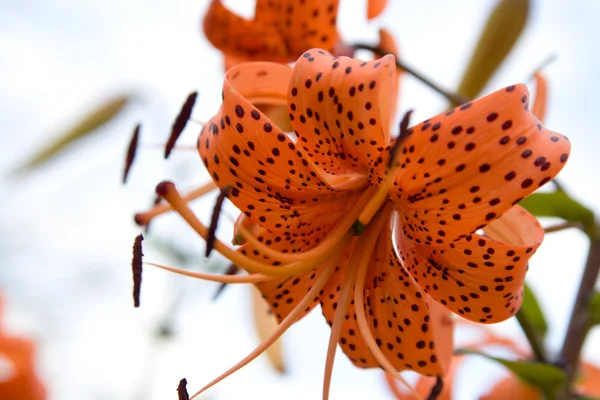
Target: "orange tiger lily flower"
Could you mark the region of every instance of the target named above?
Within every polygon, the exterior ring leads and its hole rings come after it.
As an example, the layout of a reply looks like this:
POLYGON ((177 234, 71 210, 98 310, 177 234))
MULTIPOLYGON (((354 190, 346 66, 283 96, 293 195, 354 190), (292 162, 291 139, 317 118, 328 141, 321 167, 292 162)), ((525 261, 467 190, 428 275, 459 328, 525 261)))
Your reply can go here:
MULTIPOLYGON (((203 21, 203 29, 206 37, 213 45, 224 53, 226 69, 241 62, 256 61, 270 61, 284 63, 294 62, 307 48, 320 47, 331 52, 340 41, 336 26, 339 0, 328 1, 308 0, 256 0, 254 19, 245 19, 227 9, 220 0, 212 0, 203 21)), ((386 0, 368 0, 367 15, 370 20, 382 12, 387 2, 386 0)))
MULTIPOLYGON (((203 128, 198 139, 199 153, 216 186, 230 188, 230 200, 264 231, 255 237, 242 223, 237 226, 246 243, 235 251, 216 239, 214 248, 251 275, 225 278, 228 282, 255 283, 280 322, 272 336, 245 359, 197 393, 202 392, 254 359, 287 329, 318 305, 332 328, 325 372, 324 399, 327 395, 337 343, 356 366, 363 368, 381 367, 400 380, 397 371, 409 369, 428 375, 445 375, 451 360, 453 326, 450 311, 476 322, 497 323, 514 315, 522 302, 522 288, 528 261, 542 242, 544 231, 536 219, 516 203, 549 181, 564 167, 571 146, 565 137, 545 129, 529 110, 529 93, 524 85, 511 86, 400 131, 402 137, 391 137, 390 120, 394 98, 395 61, 391 55, 370 62, 335 56, 317 48, 305 52, 293 67, 263 62, 236 65, 226 73, 221 110, 203 128), (292 140, 253 104, 287 105, 296 140, 292 140), (496 240, 486 232, 497 232, 496 240), (485 228, 486 237, 477 232, 485 228)), ((203 237, 208 239, 208 229, 198 220, 171 182, 161 182, 156 191, 203 237)), ((179 273, 220 281, 217 277, 162 267, 179 273)), ((146 223, 155 212, 137 214, 137 222, 146 223)))
MULTIPOLYGON (((34 360, 34 354, 35 348, 33 343, 26 339, 9 336, 0 329, 0 356, 6 359, 9 364, 9 372, 8 376, 3 376, 0 380, 0 398, 7 400, 46 400, 46 395, 45 389, 38 379, 35 369, 34 360)), ((0 296, 0 317, 2 312, 2 300, 0 296)))

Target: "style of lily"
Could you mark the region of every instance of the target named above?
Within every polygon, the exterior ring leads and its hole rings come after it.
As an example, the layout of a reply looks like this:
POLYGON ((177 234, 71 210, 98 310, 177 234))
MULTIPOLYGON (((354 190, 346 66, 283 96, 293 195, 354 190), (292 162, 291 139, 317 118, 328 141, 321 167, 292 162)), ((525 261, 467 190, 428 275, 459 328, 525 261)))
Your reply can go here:
POLYGON ((293 67, 265 62, 239 64, 226 72, 220 111, 202 128, 197 145, 202 160, 214 181, 184 197, 170 181, 157 185, 157 193, 170 204, 135 216, 140 225, 168 209, 176 210, 205 241, 210 231, 192 212, 187 202, 216 187, 229 190, 229 200, 257 227, 252 234, 245 223, 236 224, 245 244, 235 250, 218 240, 211 241, 215 250, 250 274, 243 276, 217 276, 158 266, 168 270, 213 281, 256 284, 280 323, 271 336, 243 360, 200 390, 197 395, 254 360, 291 326, 319 304, 331 330, 324 375, 323 398, 327 400, 337 344, 357 368, 381 368, 401 381, 398 371, 409 370, 432 376, 445 376, 452 357, 453 322, 450 311, 480 323, 496 323, 515 315, 522 301, 522 287, 529 260, 541 243, 545 232, 537 220, 516 203, 555 177, 569 157, 570 143, 564 136, 545 129, 529 109, 530 97, 525 85, 511 86, 427 120, 409 129, 406 116, 396 138, 391 135, 390 120, 393 113, 395 68, 393 55, 369 61, 334 56, 318 48, 305 51, 293 67), (291 138, 255 107, 255 103, 287 106, 295 137, 291 138))
MULTIPOLYGON (((8 400, 46 400, 46 392, 43 386, 39 380, 35 370, 34 359, 35 348, 33 343, 29 340, 8 335, 0 327, 0 358, 4 359, 7 369, 6 373, 1 374, 0 379, 0 398, 8 400)), ((0 296, 0 316, 1 318, 3 302, 0 296)))
MULTIPOLYGON (((256 61, 269 61, 283 63, 294 62, 306 49, 317 47, 333 52, 340 43, 340 37, 337 31, 337 19, 339 0, 326 1, 310 0, 256 0, 254 19, 245 19, 234 13, 224 6, 221 0, 212 0, 203 20, 203 29, 206 37, 213 45, 224 53, 226 69, 241 62, 256 61)), ((367 18, 372 19, 379 15, 386 6, 387 0, 368 0, 367 5, 367 18)))

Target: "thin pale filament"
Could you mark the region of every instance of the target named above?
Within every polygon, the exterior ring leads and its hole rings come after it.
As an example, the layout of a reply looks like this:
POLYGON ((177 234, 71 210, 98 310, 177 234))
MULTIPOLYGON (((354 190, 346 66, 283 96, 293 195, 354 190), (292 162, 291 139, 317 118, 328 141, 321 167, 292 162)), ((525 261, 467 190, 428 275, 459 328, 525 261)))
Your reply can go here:
POLYGON ((365 240, 357 271, 355 286, 354 297, 358 327, 363 339, 367 345, 371 353, 386 372, 392 375, 410 390, 417 399, 422 400, 422 398, 395 369, 378 347, 367 323, 364 307, 364 285, 368 266, 379 234, 389 220, 391 208, 388 204, 375 218, 375 220, 370 224, 364 234, 365 240))
MULTIPOLYGON (((160 204, 151 209, 144 212, 138 213, 135 216, 135 220, 141 225, 147 225, 153 219, 157 216, 173 210, 173 207, 169 204, 160 204)), ((194 200, 208 193, 217 188, 216 184, 212 180, 204 185, 182 196, 182 199, 187 202, 194 200)))
POLYGON ((320 257, 331 252, 331 248, 342 239, 342 238, 349 230, 355 222, 358 216, 373 194, 377 189, 374 187, 369 187, 354 204, 350 210, 345 215, 337 224, 322 242, 312 249, 300 254, 296 254, 284 253, 273 249, 261 242, 246 228, 241 225, 238 228, 238 232, 245 241, 264 255, 281 262, 290 262, 302 260, 307 260, 320 257))
POLYGON ((193 399, 208 389, 242 368, 254 360, 270 347, 273 343, 279 339, 283 333, 293 325, 312 302, 315 297, 318 297, 319 293, 326 284, 333 273, 339 259, 339 256, 331 260, 325 269, 318 278, 314 285, 302 299, 269 336, 258 347, 242 360, 227 371, 209 383, 189 398, 193 399))
POLYGON ((323 391, 323 400, 328 400, 329 396, 330 386, 333 368, 338 341, 340 336, 343 324, 350 299, 351 290, 354 284, 356 264, 356 257, 353 256, 359 253, 355 250, 352 258, 348 266, 337 302, 337 306, 332 324, 327 353, 324 376, 323 391))
MULTIPOLYGON (((284 266, 274 266, 266 264, 250 258, 230 248, 218 239, 214 239, 214 248, 231 262, 251 273, 257 273, 281 277, 297 276, 309 271, 325 263, 332 255, 341 251, 349 242, 353 236, 352 232, 348 231, 344 236, 336 245, 332 247, 331 251, 319 257, 308 260, 297 261, 284 266)), ((172 183, 168 182, 163 182, 160 186, 162 190, 161 195, 186 222, 205 240, 207 240, 208 234, 208 229, 196 216, 181 197, 172 183)))
POLYGON ((186 276, 205 280, 214 282, 227 283, 255 283, 266 282, 275 278, 260 274, 238 275, 223 275, 209 274, 182 269, 159 264, 150 262, 144 262, 144 264, 149 265, 178 274, 186 276))

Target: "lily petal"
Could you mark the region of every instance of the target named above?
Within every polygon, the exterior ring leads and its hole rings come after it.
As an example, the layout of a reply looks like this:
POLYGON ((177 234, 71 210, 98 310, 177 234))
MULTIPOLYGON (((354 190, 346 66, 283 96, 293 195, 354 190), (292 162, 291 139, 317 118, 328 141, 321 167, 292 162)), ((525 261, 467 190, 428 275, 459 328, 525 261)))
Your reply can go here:
POLYGON ((293 128, 298 138, 297 144, 301 146, 318 167, 332 174, 355 172, 366 174, 371 165, 384 162, 378 159, 379 155, 388 144, 392 100, 394 96, 395 65, 393 56, 389 55, 378 60, 364 61, 343 57, 334 58, 331 54, 319 49, 311 49, 303 54, 296 63, 288 93, 288 105, 293 128))
POLYGON ((449 309, 467 319, 483 323, 493 323, 503 321, 516 313, 521 305, 524 279, 529 260, 541 243, 544 235, 543 229, 535 217, 519 206, 514 206, 499 219, 490 224, 484 231, 490 237, 474 234, 446 245, 434 246, 421 245, 410 240, 403 234, 401 228, 397 230, 397 245, 403 261, 416 282, 431 296, 449 309))
POLYGON ((328 1, 316 0, 307 0, 299 2, 296 0, 285 0, 279 15, 281 22, 281 31, 292 54, 298 55, 307 49, 315 47, 332 50, 334 45, 340 40, 336 28, 337 17, 339 0, 328 1))
POLYGON ((223 88, 223 103, 219 112, 203 127, 198 140, 199 151, 203 161, 215 183, 221 187, 231 186, 230 199, 245 214, 266 229, 293 237, 306 235, 327 224, 335 222, 346 209, 348 189, 334 189, 315 166, 298 150, 293 142, 268 118, 251 103, 274 104, 285 102, 285 90, 289 82, 291 69, 284 65, 268 63, 249 63, 236 66, 228 71, 223 88), (319 219, 317 226, 311 223, 319 219))
POLYGON ((241 17, 227 9, 220 0, 212 0, 203 21, 203 27, 206 38, 217 48, 227 54, 248 61, 257 60, 264 60, 284 62, 288 62, 288 49, 282 37, 279 33, 275 25, 261 21, 249 20, 241 17))
POLYGON ((537 72, 533 75, 536 81, 536 94, 532 110, 533 114, 541 121, 544 121, 546 114, 547 105, 548 99, 548 84, 547 79, 542 72, 537 72))
POLYGON ((503 89, 426 121, 413 128, 412 133, 403 143, 401 164, 391 196, 397 205, 401 216, 401 225, 405 236, 419 244, 446 244, 465 237, 495 220, 523 198, 548 182, 561 170, 569 156, 570 144, 566 137, 543 128, 539 121, 529 110, 529 93, 523 84, 503 89))
MULTIPOLYGON (((442 375, 448 370, 452 353, 453 323, 449 312, 420 290, 397 258, 392 246, 390 229, 386 228, 381 234, 366 277, 364 294, 366 315, 371 331, 381 351, 397 370, 411 369, 420 373, 442 375)), ((344 352, 357 367, 368 368, 379 366, 362 337, 356 319, 356 309, 353 301, 348 307, 339 342, 344 352)), ((332 279, 323 290, 321 298, 322 311, 328 323, 332 323, 336 309, 340 283, 332 279)))

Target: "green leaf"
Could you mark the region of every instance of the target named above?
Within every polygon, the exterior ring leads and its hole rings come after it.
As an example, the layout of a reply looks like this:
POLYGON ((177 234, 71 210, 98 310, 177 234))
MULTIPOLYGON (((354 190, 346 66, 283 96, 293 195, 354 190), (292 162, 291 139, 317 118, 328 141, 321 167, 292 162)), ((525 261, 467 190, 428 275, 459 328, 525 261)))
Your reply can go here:
POLYGON ((599 325, 600 323, 600 292, 595 292, 592 297, 589 303, 588 308, 589 314, 590 326, 599 325))
POLYGON ((520 36, 527 22, 529 10, 529 0, 499 0, 495 8, 490 15, 471 58, 458 89, 459 94, 472 98, 476 98, 488 81, 504 60, 520 36))
POLYGON ((520 312, 522 312, 530 323, 533 329, 535 329, 542 339, 544 338, 547 332, 548 328, 546 319, 542 311, 538 301, 535 295, 526 283, 524 286, 524 296, 520 312))
POLYGON ((564 192, 560 191, 556 191, 551 193, 535 193, 522 200, 519 204, 536 216, 540 217, 558 217, 571 222, 578 222, 582 223, 585 233, 590 237, 595 237, 596 233, 596 229, 593 212, 572 198, 564 192))
POLYGON ((17 169, 16 173, 25 173, 41 166, 58 155, 69 145, 86 136, 115 117, 127 104, 131 100, 131 95, 123 95, 110 99, 80 119, 79 122, 35 153, 30 159, 17 169))
POLYGON ((512 361, 490 356, 474 350, 466 349, 457 349, 454 354, 461 355, 478 355, 499 363, 507 368, 521 379, 526 382, 541 389, 548 399, 554 398, 554 392, 565 382, 565 372, 558 367, 538 362, 518 361, 512 361))

